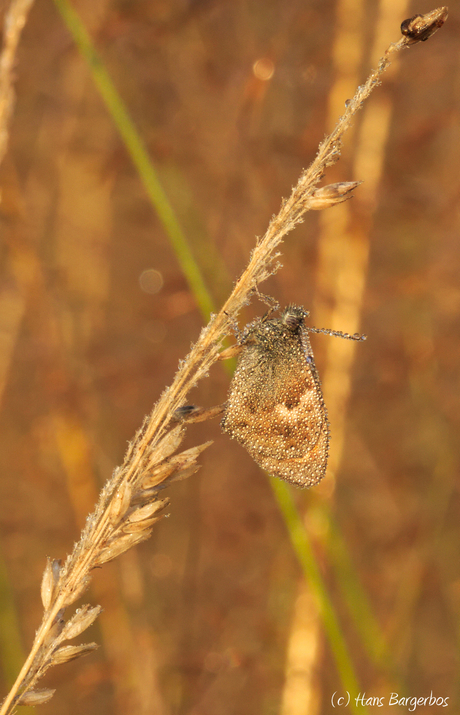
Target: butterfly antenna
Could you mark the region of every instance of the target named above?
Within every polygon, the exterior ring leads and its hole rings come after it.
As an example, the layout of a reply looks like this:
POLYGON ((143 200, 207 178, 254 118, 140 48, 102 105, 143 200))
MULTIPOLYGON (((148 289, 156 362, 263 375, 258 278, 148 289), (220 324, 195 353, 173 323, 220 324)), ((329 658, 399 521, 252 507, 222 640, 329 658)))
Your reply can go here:
POLYGON ((312 333, 329 335, 334 337, 338 337, 349 340, 359 341, 363 341, 367 339, 367 335, 356 333, 352 335, 344 332, 324 328, 322 329, 314 328, 316 327, 304 326, 307 331, 312 333))

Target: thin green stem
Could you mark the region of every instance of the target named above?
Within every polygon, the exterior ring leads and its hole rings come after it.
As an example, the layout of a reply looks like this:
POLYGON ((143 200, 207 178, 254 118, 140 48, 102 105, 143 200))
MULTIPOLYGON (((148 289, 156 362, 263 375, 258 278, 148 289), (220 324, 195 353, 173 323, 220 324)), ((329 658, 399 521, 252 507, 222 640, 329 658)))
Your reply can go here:
POLYGON ((170 240, 182 270, 196 299, 201 312, 207 319, 214 308, 213 301, 204 281, 200 270, 187 242, 185 235, 172 207, 163 189, 153 165, 149 158, 147 150, 123 102, 101 60, 82 21, 68 0, 53 0, 72 36, 81 54, 87 62, 95 83, 118 130, 133 162, 138 171, 148 195, 170 240))
POLYGON ((358 681, 353 667, 351 658, 333 605, 328 594, 327 589, 316 561, 314 553, 300 515, 294 501, 290 487, 284 482, 278 479, 270 477, 271 485, 288 530, 290 539, 306 579, 317 603, 334 657, 343 687, 350 694, 350 706, 355 710, 365 715, 366 709, 360 704, 356 704, 355 699, 360 692, 358 681))
POLYGON ((385 640, 373 613, 367 596, 355 574, 350 554, 338 525, 326 504, 320 506, 323 518, 327 521, 328 527, 327 550, 333 564, 339 584, 356 628, 361 638, 363 644, 374 663, 378 666, 384 668, 393 678, 395 673, 391 673, 390 656, 385 640))

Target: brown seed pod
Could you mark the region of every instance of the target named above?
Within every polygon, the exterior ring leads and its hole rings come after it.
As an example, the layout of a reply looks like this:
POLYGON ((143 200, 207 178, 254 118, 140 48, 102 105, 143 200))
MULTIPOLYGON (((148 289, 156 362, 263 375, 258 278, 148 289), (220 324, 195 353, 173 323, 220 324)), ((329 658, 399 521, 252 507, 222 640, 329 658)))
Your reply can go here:
POLYGON ((423 15, 418 14, 403 21, 401 25, 401 33, 408 39, 411 44, 429 39, 444 23, 448 16, 448 7, 443 6, 423 15))

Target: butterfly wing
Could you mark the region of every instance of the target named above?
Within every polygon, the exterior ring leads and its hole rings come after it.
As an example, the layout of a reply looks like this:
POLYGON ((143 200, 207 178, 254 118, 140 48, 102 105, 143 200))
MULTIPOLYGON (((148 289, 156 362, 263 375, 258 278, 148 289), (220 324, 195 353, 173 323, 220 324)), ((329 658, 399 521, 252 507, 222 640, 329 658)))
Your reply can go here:
POLYGON ((222 424, 223 429, 244 446, 259 465, 273 475, 300 486, 311 486, 319 482, 325 474, 327 464, 329 437, 327 414, 307 333, 303 329, 292 341, 288 350, 261 350, 257 340, 244 349, 230 387, 226 411, 222 424))

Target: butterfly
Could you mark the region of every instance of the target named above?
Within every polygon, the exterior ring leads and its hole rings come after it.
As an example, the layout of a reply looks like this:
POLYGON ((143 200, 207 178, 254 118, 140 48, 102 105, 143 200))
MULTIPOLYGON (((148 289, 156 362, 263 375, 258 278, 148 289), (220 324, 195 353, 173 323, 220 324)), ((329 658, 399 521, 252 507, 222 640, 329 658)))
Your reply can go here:
POLYGON ((352 335, 330 330, 307 327, 304 322, 309 313, 302 307, 289 305, 278 318, 264 317, 247 326, 239 342, 241 350, 237 367, 230 385, 228 398, 221 424, 223 430, 245 447, 258 465, 271 474, 298 486, 307 487, 317 484, 325 475, 327 466, 330 432, 327 412, 308 334, 310 332, 320 332, 350 339, 363 340, 366 336, 352 335))

